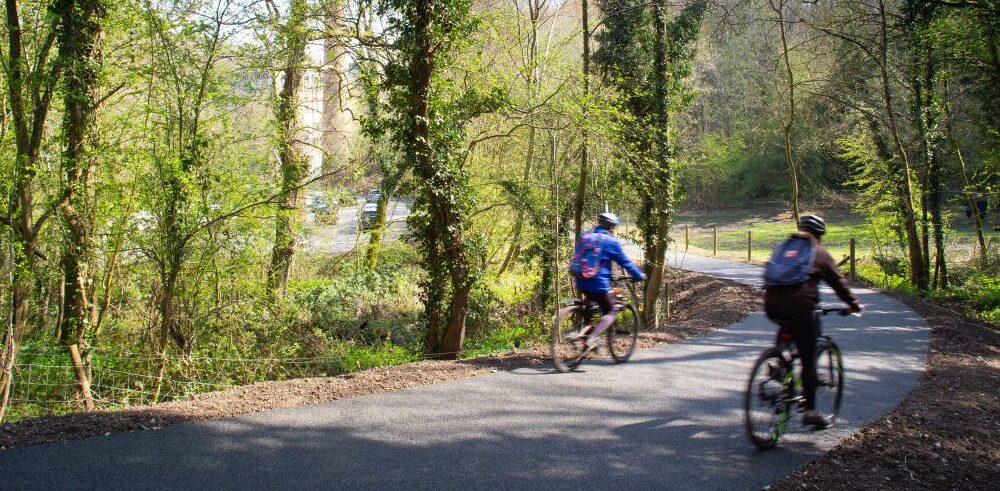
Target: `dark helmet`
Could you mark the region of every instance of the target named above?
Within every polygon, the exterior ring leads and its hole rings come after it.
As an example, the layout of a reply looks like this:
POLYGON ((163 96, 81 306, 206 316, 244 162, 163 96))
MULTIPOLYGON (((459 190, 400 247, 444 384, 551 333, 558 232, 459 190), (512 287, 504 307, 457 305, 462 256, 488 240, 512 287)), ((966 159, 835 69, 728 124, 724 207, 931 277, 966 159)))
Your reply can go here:
POLYGON ((824 235, 826 231, 826 223, 824 219, 815 215, 804 215, 799 217, 798 228, 801 231, 809 232, 818 237, 824 235))
POLYGON ((619 218, 615 213, 605 212, 598 215, 598 221, 599 225, 604 226, 618 226, 621 222, 619 218))

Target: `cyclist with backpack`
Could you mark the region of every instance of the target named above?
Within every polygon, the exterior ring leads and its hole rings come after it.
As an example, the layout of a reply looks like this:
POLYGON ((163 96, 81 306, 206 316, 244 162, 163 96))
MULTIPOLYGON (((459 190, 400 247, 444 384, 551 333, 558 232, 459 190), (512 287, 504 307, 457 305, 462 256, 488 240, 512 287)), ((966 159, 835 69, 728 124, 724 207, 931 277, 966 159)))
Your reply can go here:
POLYGON ((820 429, 829 426, 827 418, 816 411, 815 402, 817 387, 816 361, 815 354, 817 338, 819 334, 815 313, 819 300, 818 284, 821 279, 831 286, 841 300, 847 303, 853 313, 861 312, 862 306, 850 290, 847 280, 842 276, 833 257, 821 244, 821 237, 826 233, 826 223, 822 218, 814 215, 805 215, 799 218, 798 231, 776 246, 765 268, 765 312, 769 319, 790 330, 804 366, 802 375, 806 410, 803 416, 803 423, 820 429))
POLYGON ((591 232, 583 233, 578 241, 570 267, 570 272, 576 280, 577 289, 582 292, 586 301, 594 303, 600 307, 602 315, 597 325, 592 327, 588 321, 582 331, 568 335, 578 339, 585 337, 587 350, 592 350, 597 347, 602 333, 614 323, 616 316, 616 301, 612 294, 611 281, 612 274, 611 270, 612 262, 616 262, 632 276, 640 280, 645 280, 645 275, 624 253, 620 243, 614 236, 615 229, 620 223, 620 219, 613 213, 606 212, 598 215, 598 225, 591 232))

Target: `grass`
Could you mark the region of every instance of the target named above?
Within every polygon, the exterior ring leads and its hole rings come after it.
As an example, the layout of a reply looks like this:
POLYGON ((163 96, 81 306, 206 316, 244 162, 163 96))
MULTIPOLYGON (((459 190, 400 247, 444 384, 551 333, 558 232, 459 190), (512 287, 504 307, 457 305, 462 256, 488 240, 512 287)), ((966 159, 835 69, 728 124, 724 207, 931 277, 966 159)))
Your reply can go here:
MULTIPOLYGON (((751 261, 763 262, 768 259, 773 245, 784 238, 795 229, 789 213, 775 208, 746 209, 729 209, 706 211, 682 211, 677 214, 671 236, 677 247, 683 248, 686 242, 689 252, 712 255, 713 249, 713 228, 717 229, 716 253, 720 256, 747 260, 747 231, 753 232, 750 243, 751 261)), ((875 237, 869 224, 859 215, 843 210, 833 210, 820 213, 828 220, 828 230, 823 241, 825 246, 837 260, 848 255, 850 239, 856 239, 856 254, 860 259, 891 255, 897 251, 884 249, 895 241, 888 237, 875 237)), ((974 230, 970 222, 959 209, 952 210, 946 242, 946 250, 950 257, 963 261, 969 259, 978 247, 974 230)), ((1000 233, 987 230, 987 240, 1000 241, 1000 233)))
POLYGON ((356 345, 346 344, 341 347, 342 365, 347 372, 358 371, 381 366, 388 366, 399 365, 420 360, 421 356, 420 352, 408 347, 398 345, 389 342, 375 346, 369 345, 356 345))
POLYGON ((485 336, 467 341, 463 357, 468 358, 525 347, 544 344, 547 340, 543 327, 539 319, 538 322, 521 325, 516 324, 500 326, 490 332, 485 336))
MULTIPOLYGON (((717 232, 716 255, 747 261, 747 230, 752 231, 750 250, 752 262, 763 263, 768 259, 774 244, 787 236, 794 229, 789 212, 772 207, 755 209, 727 209, 708 211, 681 211, 677 215, 671 235, 677 248, 698 254, 713 255, 713 227, 717 232)), ((905 254, 891 237, 876 237, 873 233, 874 228, 859 215, 842 210, 820 212, 828 220, 828 230, 823 240, 824 245, 837 260, 848 256, 850 239, 856 240, 856 276, 868 284, 913 294, 920 294, 908 282, 905 254)), ((960 303, 974 316, 990 322, 1000 323, 1000 278, 983 272, 976 261, 978 257, 978 242, 971 220, 966 217, 959 206, 953 206, 948 212, 949 221, 945 241, 945 250, 951 272, 952 285, 946 290, 936 290, 924 294, 933 298, 960 303)), ((986 240, 995 249, 1000 240, 1000 231, 986 230, 986 240)))

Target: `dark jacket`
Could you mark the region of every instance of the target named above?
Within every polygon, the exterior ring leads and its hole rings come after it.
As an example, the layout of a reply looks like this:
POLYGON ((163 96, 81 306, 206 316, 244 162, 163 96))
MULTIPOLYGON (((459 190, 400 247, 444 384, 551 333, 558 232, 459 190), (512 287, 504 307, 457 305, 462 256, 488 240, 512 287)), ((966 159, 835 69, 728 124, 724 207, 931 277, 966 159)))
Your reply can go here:
MULTIPOLYGON (((577 288, 581 291, 595 293, 601 293, 611 291, 611 269, 612 261, 619 263, 630 275, 644 280, 644 273, 625 255, 619 242, 611 233, 602 227, 598 226, 593 229, 592 233, 604 234, 601 251, 600 270, 593 278, 576 280, 577 288)), ((577 246, 578 248, 582 241, 578 241, 577 246)))
POLYGON ((784 286, 770 286, 765 289, 765 306, 768 311, 810 312, 815 309, 819 302, 819 291, 818 284, 821 279, 831 286, 841 300, 853 307, 859 306, 858 300, 851 292, 847 281, 842 275, 835 261, 829 252, 819 244, 819 242, 813 235, 806 232, 796 232, 793 236, 809 238, 817 248, 813 271, 807 281, 798 285, 784 286))

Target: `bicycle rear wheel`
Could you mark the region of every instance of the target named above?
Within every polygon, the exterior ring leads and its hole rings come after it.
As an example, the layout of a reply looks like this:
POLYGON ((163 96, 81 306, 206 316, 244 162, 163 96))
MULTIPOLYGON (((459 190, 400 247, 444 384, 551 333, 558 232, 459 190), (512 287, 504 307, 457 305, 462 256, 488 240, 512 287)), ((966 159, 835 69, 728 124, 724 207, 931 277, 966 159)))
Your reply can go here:
POLYGON ((622 363, 628 360, 631 356, 636 348, 639 332, 639 318, 635 307, 630 304, 625 304, 617 314, 615 321, 607 331, 607 337, 608 349, 615 363, 622 363))
POLYGON ((745 396, 745 422, 748 435, 755 446, 761 449, 769 449, 774 447, 786 428, 790 415, 790 407, 786 395, 787 378, 794 374, 779 349, 771 348, 761 353, 753 367, 745 396))
POLYGON ((831 340, 820 340, 817 346, 817 376, 816 409, 832 424, 838 415, 843 393, 843 367, 841 353, 838 346, 831 340))
POLYGON ((568 372, 574 370, 583 360, 586 356, 584 350, 585 346, 583 338, 577 339, 569 335, 580 332, 584 324, 583 313, 583 308, 579 306, 569 306, 560 310, 551 329, 550 338, 550 351, 554 367, 561 372, 568 372))

